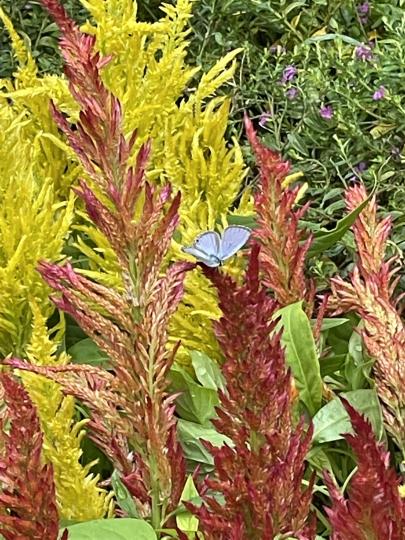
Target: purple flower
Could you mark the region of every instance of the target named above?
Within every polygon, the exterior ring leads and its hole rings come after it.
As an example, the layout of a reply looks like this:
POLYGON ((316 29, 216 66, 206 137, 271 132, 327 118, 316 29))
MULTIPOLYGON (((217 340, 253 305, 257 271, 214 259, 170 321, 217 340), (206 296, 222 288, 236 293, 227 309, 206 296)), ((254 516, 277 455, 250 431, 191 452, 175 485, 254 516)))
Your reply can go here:
POLYGON ((282 77, 280 81, 283 85, 284 84, 293 80, 297 74, 297 69, 292 65, 288 65, 283 71, 282 77))
POLYGON ((357 173, 360 174, 365 171, 367 170, 368 166, 366 162, 362 161, 363 162, 359 162, 354 168, 357 173))
POLYGON ((385 96, 386 90, 384 86, 382 84, 374 93, 372 97, 373 99, 373 100, 377 101, 383 99, 385 96))
POLYGON ((266 113, 262 113, 259 118, 259 126, 263 128, 271 118, 272 117, 272 113, 270 112, 264 112, 266 113))
POLYGON ((298 93, 298 89, 294 87, 290 87, 285 93, 287 98, 292 101, 297 97, 298 93))
POLYGON ((326 120, 330 120, 333 116, 334 112, 332 106, 330 105, 324 105, 320 107, 319 112, 321 117, 326 120))
POLYGON ((367 1, 357 6, 357 12, 360 18, 361 23, 363 24, 367 24, 368 20, 368 16, 370 11, 370 5, 367 1))
POLYGON ((373 60, 374 56, 370 47, 364 44, 361 44, 355 48, 355 54, 356 58, 361 60, 364 61, 369 61, 373 60))
POLYGON ((363 3, 359 5, 358 4, 357 11, 360 16, 361 15, 366 15, 368 14, 370 10, 370 5, 367 1, 363 3))

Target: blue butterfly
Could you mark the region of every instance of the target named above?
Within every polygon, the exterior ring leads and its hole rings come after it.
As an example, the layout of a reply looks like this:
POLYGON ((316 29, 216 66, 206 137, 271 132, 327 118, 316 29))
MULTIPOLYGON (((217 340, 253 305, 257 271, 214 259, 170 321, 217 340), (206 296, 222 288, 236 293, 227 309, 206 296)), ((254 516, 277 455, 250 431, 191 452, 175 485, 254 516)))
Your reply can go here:
POLYGON ((199 234, 191 247, 182 247, 183 252, 191 255, 207 266, 212 267, 218 267, 225 261, 234 255, 237 251, 243 247, 250 237, 251 230, 245 226, 234 225, 226 228, 221 236, 216 231, 209 231, 199 234))

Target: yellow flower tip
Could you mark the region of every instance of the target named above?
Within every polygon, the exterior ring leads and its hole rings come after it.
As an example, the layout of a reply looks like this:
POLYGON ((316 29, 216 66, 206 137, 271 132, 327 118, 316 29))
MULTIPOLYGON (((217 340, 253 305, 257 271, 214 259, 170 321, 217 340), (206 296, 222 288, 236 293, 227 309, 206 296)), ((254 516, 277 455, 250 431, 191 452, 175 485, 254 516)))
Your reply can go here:
POLYGON ((401 498, 405 498, 405 484, 399 486, 399 493, 401 498))
POLYGON ((289 175, 284 179, 282 183, 282 187, 285 188, 287 187, 300 178, 304 176, 304 172, 300 171, 289 175))
POLYGON ((304 183, 299 190, 296 197, 295 201, 296 205, 304 196, 308 188, 308 183, 304 183))

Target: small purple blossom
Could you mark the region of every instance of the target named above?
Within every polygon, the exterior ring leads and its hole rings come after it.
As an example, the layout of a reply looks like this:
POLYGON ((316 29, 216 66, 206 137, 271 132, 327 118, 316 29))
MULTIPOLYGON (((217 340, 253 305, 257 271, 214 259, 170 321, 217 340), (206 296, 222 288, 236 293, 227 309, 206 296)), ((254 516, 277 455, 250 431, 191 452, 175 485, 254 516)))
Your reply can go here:
POLYGON ((362 43, 362 44, 356 47, 355 50, 355 55, 357 59, 364 61, 369 61, 373 60, 374 56, 372 52, 371 47, 362 43))
POLYGON ((360 15, 366 15, 368 14, 370 10, 370 6, 369 2, 366 1, 359 5, 358 4, 357 11, 359 14, 360 15))
POLYGON ((263 128, 271 118, 272 116, 272 114, 269 110, 268 112, 262 113, 259 118, 259 126, 263 128))
POLYGON ((292 101, 297 97, 298 93, 298 89, 294 87, 290 87, 290 88, 286 90, 285 94, 287 98, 291 101, 292 101))
POLYGON ((367 24, 370 10, 370 5, 367 1, 357 6, 357 12, 360 18, 361 23, 363 24, 367 24))
POLYGON ((361 162, 359 162, 354 168, 357 173, 360 174, 366 171, 368 167, 367 163, 363 161, 361 162))
POLYGON ((373 100, 377 101, 383 99, 385 96, 386 90, 384 86, 382 84, 374 93, 372 97, 373 99, 373 100))
POLYGON ((333 116, 334 112, 332 106, 330 105, 324 105, 320 107, 319 112, 321 117, 326 120, 330 120, 333 116))
POLYGON ((283 85, 284 84, 293 80, 297 74, 297 69, 292 65, 288 65, 283 71, 282 77, 280 81, 283 85))

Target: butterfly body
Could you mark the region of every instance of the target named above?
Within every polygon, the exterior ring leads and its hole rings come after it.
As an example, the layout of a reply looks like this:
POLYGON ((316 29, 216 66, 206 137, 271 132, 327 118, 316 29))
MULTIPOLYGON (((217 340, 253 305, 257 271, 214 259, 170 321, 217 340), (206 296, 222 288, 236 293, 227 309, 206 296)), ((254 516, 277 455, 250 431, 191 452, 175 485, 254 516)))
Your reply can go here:
POLYGON ((197 236, 192 246, 182 248, 183 251, 193 256, 201 262, 210 267, 217 267, 222 265, 224 261, 235 255, 236 252, 243 247, 250 237, 251 231, 249 228, 235 225, 227 227, 221 236, 215 231, 206 231, 197 236))

